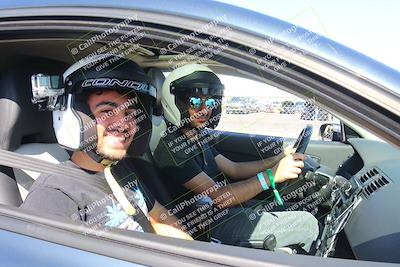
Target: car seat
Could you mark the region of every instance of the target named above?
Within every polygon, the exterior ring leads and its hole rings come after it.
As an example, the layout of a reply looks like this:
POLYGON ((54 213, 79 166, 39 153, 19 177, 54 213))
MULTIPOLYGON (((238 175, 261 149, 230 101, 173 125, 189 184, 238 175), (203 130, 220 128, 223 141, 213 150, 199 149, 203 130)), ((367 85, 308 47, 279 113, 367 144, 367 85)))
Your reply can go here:
MULTIPOLYGON (((2 114, 0 121, 0 149, 12 151, 21 154, 54 163, 58 163, 69 159, 69 154, 62 148, 58 144, 54 135, 52 124, 52 112, 40 112, 37 107, 31 103, 32 92, 31 85, 31 75, 41 73, 54 73, 58 74, 62 73, 68 66, 64 63, 41 58, 25 57, 17 65, 8 69, 0 74, 0 114, 2 114)), ((27 171, 20 169, 0 166, 0 203, 15 206, 19 206, 25 198, 30 187, 40 174, 36 172, 27 171)))

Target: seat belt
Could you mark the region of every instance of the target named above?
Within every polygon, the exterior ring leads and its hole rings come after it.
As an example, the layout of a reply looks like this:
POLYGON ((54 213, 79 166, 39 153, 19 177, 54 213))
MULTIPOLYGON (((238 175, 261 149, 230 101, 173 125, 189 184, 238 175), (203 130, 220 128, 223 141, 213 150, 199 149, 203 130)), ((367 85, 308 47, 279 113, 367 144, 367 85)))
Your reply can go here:
MULTIPOLYGON (((53 174, 65 175, 67 172, 70 178, 82 181, 83 179, 92 184, 92 185, 107 191, 104 185, 104 182, 97 182, 93 180, 93 177, 82 175, 82 173, 74 168, 66 166, 58 165, 39 159, 33 158, 10 151, 0 149, 0 165, 6 166, 12 168, 27 170, 44 174, 48 174, 55 175, 53 174)), ((134 202, 133 206, 126 197, 122 190, 108 168, 108 175, 105 175, 108 184, 117 200, 121 205, 126 213, 134 218, 136 222, 138 222, 146 232, 155 233, 153 228, 146 216, 143 212, 134 202), (125 209, 126 205, 122 204, 119 200, 125 198, 128 203, 132 208, 125 209), (116 184, 121 192, 119 193, 114 193, 114 189, 118 191, 116 186, 116 184)), ((127 202, 122 200, 124 204, 127 202)))
POLYGON ((131 203, 127 198, 125 194, 120 186, 114 177, 111 172, 110 166, 107 166, 104 170, 104 174, 107 182, 111 189, 116 199, 120 204, 124 210, 128 215, 133 217, 133 219, 139 223, 141 227, 145 230, 145 232, 155 233, 154 229, 149 221, 147 217, 136 203, 131 203))
POLYGON ((58 164, 52 163, 39 159, 16 153, 17 152, 8 151, 0 149, 0 165, 8 167, 22 170, 26 171, 30 171, 42 174, 59 175, 64 175, 68 173, 69 178, 74 179, 80 181, 84 180, 93 184, 100 188, 107 191, 108 188, 104 188, 104 182, 93 181, 93 177, 90 175, 82 175, 81 171, 75 168, 58 164))

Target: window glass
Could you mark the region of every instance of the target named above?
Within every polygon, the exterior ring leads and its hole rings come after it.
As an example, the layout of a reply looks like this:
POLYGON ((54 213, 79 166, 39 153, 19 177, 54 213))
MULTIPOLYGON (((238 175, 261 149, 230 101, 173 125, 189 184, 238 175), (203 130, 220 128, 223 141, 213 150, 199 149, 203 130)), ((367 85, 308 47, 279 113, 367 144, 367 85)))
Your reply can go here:
POLYGON ((307 124, 311 124, 314 128, 312 140, 330 140, 333 130, 337 130, 340 123, 333 115, 316 105, 313 98, 303 99, 272 86, 262 83, 243 78, 224 75, 219 75, 225 86, 225 96, 223 100, 221 120, 216 130, 262 135, 275 136, 290 138, 296 138, 300 132, 307 124), (322 124, 332 124, 336 126, 326 129, 325 136, 319 137, 319 130, 322 124))

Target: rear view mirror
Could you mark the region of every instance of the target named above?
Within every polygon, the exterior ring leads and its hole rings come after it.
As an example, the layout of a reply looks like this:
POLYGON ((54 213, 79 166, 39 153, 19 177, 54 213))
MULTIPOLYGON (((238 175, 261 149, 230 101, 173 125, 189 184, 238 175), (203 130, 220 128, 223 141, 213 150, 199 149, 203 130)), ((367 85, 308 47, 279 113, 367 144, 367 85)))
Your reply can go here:
POLYGON ((319 136, 320 140, 327 141, 340 141, 342 140, 341 136, 342 136, 340 124, 334 123, 327 123, 321 125, 319 131, 319 136))

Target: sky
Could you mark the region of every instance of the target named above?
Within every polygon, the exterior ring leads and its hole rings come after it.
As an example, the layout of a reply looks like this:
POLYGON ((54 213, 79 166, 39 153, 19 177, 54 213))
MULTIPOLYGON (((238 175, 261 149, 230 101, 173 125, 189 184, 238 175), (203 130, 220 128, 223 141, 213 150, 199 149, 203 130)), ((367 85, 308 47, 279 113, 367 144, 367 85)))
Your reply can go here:
MULTIPOLYGON (((320 34, 345 45, 400 71, 400 1, 395 0, 278 0, 218 0, 221 2, 245 8, 296 24, 302 27, 320 34)), ((222 82, 225 83, 225 95, 230 96, 234 95, 273 96, 288 97, 286 93, 281 93, 274 89, 264 90, 258 90, 262 87, 269 87, 267 85, 238 78, 221 77, 222 82)))
POLYGON ((221 2, 245 8, 296 24, 302 27, 325 36, 356 50, 400 71, 400 1, 396 0, 218 0, 221 2))

